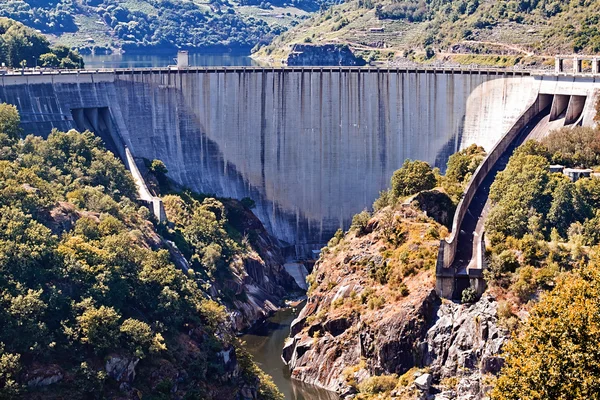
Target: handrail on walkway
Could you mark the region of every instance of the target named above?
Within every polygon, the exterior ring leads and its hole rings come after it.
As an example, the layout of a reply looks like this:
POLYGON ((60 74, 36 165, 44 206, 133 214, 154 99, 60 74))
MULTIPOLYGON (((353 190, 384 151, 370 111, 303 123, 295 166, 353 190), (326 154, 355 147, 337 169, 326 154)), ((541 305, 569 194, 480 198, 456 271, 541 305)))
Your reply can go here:
POLYGON ((107 74, 132 74, 139 73, 143 74, 160 73, 188 73, 249 72, 259 73, 270 72, 327 72, 376 73, 403 73, 407 72, 418 73, 474 74, 483 74, 515 76, 571 76, 575 75, 582 76, 598 76, 594 74, 582 72, 578 74, 563 72, 558 73, 553 70, 521 69, 484 67, 475 66, 463 67, 410 66, 387 67, 383 66, 284 66, 278 67, 246 66, 219 66, 217 67, 148 67, 126 68, 102 68, 80 69, 49 69, 42 68, 10 69, 0 70, 0 76, 39 76, 107 74))

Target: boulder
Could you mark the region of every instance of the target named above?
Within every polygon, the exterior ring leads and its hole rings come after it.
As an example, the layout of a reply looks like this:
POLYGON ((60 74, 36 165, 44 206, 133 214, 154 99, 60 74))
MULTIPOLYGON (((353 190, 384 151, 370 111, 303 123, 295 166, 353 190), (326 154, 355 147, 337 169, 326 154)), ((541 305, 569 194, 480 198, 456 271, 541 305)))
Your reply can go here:
POLYGON ((38 366, 28 373, 26 378, 27 386, 31 388, 38 387, 43 387, 51 385, 56 383, 62 380, 64 376, 62 369, 56 364, 52 364, 50 365, 42 366, 38 366))
POLYGON ((432 378, 431 374, 423 374, 415 379, 414 383, 419 389, 427 392, 430 388, 432 383, 432 378))
POLYGON ((134 381, 136 373, 135 368, 139 362, 138 358, 120 355, 112 355, 108 357, 105 366, 105 370, 108 375, 120 383, 131 383, 134 381))

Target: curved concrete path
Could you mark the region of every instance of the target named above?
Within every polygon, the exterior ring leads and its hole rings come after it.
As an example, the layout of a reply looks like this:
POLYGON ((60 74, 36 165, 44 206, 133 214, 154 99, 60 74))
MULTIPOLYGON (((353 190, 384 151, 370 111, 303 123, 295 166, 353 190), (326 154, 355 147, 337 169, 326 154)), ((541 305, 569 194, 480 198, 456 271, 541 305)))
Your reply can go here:
POLYGON ((494 165, 480 186, 472 200, 460 227, 457 251, 452 267, 457 271, 457 279, 464 275, 466 279, 465 286, 457 284, 454 293, 460 293, 469 285, 467 270, 480 268, 477 258, 478 252, 483 251, 482 244, 485 220, 491 207, 489 196, 490 188, 496 177, 497 173, 505 169, 507 164, 515 149, 529 139, 540 139, 547 134, 548 117, 551 107, 547 107, 536 116, 533 120, 529 122, 494 165))

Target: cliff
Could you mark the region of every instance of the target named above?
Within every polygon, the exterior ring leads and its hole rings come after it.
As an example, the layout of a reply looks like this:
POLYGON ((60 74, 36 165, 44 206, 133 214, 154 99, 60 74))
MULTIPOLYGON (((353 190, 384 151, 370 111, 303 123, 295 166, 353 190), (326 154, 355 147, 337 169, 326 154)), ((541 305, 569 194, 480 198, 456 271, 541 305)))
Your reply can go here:
POLYGON ((322 45, 295 44, 292 49, 290 54, 287 59, 287 66, 362 66, 366 64, 365 60, 359 57, 356 57, 347 45, 336 45, 332 44, 322 45))
POLYGON ((418 346, 432 322, 439 299, 435 296, 433 268, 439 242, 434 239, 442 228, 409 205, 393 211, 389 208, 372 218, 367 225, 368 235, 360 236, 353 230, 337 243, 335 238, 325 250, 311 275, 308 302, 291 327, 291 337, 284 348, 283 357, 290 367, 292 377, 340 392, 350 390, 344 372, 347 368, 360 365, 363 359, 362 376, 389 374, 402 374, 419 364, 420 351, 418 346))
POLYGON ((234 265, 238 268, 232 268, 230 277, 225 280, 214 280, 211 293, 216 296, 224 292, 230 293, 229 299, 225 301, 230 313, 231 322, 235 331, 239 332, 248 328, 257 321, 265 318, 282 306, 284 299, 302 292, 294 280, 284 268, 284 257, 276 239, 271 236, 251 210, 243 206, 239 201, 228 199, 222 201, 225 205, 233 227, 238 231, 249 238, 249 250, 234 260, 234 265))
POLYGON ((388 396, 399 399, 415 398, 429 391, 433 384, 441 399, 481 399, 488 388, 486 375, 498 372, 502 362, 497 355, 508 335, 497 326, 496 304, 492 298, 484 298, 472 306, 442 302, 434 292, 434 267, 439 237, 447 233, 446 229, 411 205, 404 204, 393 209, 388 207, 375 214, 366 225, 364 236, 353 229, 343 237, 335 237, 324 251, 309 279, 311 284, 306 305, 292 325, 290 336, 283 351, 283 358, 290 368, 292 377, 347 395, 358 392, 367 397, 366 388, 375 376, 392 380, 388 396), (420 376, 428 383, 424 389, 417 383, 420 376))

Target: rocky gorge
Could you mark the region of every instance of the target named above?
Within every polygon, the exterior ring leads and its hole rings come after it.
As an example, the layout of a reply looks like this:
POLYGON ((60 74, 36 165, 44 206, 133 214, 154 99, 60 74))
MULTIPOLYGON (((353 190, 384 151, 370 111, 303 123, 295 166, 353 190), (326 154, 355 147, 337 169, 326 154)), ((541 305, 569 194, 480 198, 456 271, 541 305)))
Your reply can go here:
POLYGON ((423 398, 473 400, 483 398, 503 362, 499 355, 509 333, 498 325, 497 302, 488 294, 473 304, 459 304, 440 299, 436 294, 433 268, 437 254, 437 239, 448 232, 414 203, 384 208, 365 221, 362 228, 353 228, 344 236, 339 234, 328 244, 309 279, 310 286, 306 305, 292 325, 290 335, 283 350, 283 358, 289 367, 293 378, 335 391, 345 398, 367 399, 378 391, 372 391, 374 379, 379 383, 391 376, 388 397, 400 399, 423 398))

